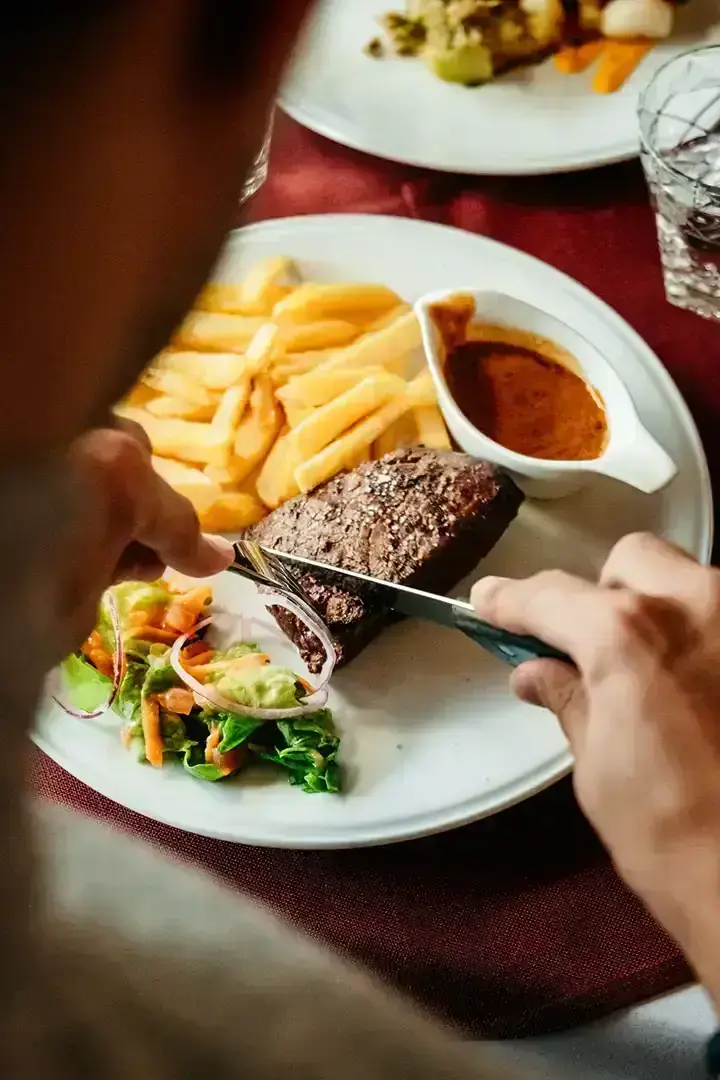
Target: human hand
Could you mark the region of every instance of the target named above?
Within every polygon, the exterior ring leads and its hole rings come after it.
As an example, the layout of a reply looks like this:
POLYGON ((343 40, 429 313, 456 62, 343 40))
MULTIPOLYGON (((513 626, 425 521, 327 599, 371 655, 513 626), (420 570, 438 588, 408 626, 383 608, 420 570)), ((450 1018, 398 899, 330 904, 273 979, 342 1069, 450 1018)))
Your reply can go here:
POLYGON ((226 569, 233 559, 232 544, 220 537, 202 535, 191 502, 176 493, 152 468, 150 448, 145 435, 136 425, 124 421, 116 428, 94 429, 74 443, 69 454, 70 471, 77 486, 82 520, 71 537, 57 602, 57 620, 60 627, 64 653, 77 646, 93 626, 101 593, 118 580, 155 580, 167 566, 192 576, 208 576, 226 569))
POLYGON ((533 634, 571 655, 578 669, 550 660, 524 664, 513 676, 513 689, 523 701, 549 708, 559 717, 576 757, 575 786, 579 803, 607 846, 622 876, 673 934, 720 1000, 720 897, 720 572, 700 566, 685 554, 649 535, 630 535, 612 551, 597 585, 560 572, 544 573, 523 582, 487 577, 473 589, 473 602, 481 618, 517 633, 533 634), (703 967, 715 956, 710 973, 703 967))

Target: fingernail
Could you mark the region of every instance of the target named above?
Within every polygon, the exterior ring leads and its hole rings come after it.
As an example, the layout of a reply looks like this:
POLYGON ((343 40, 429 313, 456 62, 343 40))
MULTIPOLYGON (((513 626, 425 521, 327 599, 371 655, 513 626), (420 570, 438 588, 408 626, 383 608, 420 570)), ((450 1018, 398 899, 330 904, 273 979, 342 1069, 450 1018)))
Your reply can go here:
POLYGON ((207 545, 216 551, 218 556, 218 562, 222 561, 225 566, 229 566, 234 560, 234 549, 232 544, 229 540, 222 536, 214 534, 203 534, 203 538, 207 545))

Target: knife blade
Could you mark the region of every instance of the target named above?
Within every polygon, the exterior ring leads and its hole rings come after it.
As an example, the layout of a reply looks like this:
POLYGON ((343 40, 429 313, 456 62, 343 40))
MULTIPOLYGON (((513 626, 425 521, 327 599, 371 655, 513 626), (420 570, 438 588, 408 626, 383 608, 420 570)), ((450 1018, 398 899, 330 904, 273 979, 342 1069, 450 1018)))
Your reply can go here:
POLYGON ((406 585, 388 582, 371 576, 321 563, 301 556, 287 554, 276 549, 267 549, 290 569, 309 571, 322 582, 356 594, 373 605, 409 617, 418 618, 460 631, 504 663, 516 667, 531 660, 542 659, 554 659, 574 666, 572 659, 566 654, 532 636, 515 634, 492 625, 479 618, 468 601, 425 592, 406 585))

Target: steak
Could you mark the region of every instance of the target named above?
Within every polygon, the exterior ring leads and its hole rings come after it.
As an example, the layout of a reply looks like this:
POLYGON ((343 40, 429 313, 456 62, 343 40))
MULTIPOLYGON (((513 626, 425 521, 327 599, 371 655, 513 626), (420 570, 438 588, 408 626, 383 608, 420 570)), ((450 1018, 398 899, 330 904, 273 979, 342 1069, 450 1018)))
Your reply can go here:
MULTIPOLYGON (((289 501, 246 532, 248 538, 276 550, 437 593, 447 593, 475 568, 478 562, 492 550, 516 516, 524 497, 511 479, 491 465, 461 453, 412 448, 399 450, 334 478, 312 492, 289 501)), ((354 658, 395 616, 367 597, 322 581, 314 572, 296 571, 300 585, 329 628, 338 648, 338 667, 354 658)), ((292 639, 312 673, 321 670, 325 652, 316 637, 290 613, 276 608, 272 611, 281 629, 292 639)))

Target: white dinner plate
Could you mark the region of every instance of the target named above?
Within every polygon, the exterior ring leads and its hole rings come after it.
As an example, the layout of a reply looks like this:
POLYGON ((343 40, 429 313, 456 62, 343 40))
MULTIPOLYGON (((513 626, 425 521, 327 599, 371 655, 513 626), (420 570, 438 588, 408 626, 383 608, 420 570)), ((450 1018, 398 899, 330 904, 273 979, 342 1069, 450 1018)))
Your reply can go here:
MULTIPOLYGON (((387 631, 332 682, 332 703, 341 733, 346 789, 342 796, 307 796, 281 778, 243 776, 223 785, 204 784, 169 766, 160 772, 138 765, 119 743, 118 724, 76 721, 55 707, 47 707, 39 719, 35 738, 41 748, 77 778, 124 806, 185 830, 238 842, 292 848, 323 848, 381 844, 443 830, 492 814, 543 789, 571 769, 570 755, 555 718, 517 703, 508 691, 508 670, 458 633, 410 620, 387 631)), ((468 287, 505 289, 571 323, 602 350, 627 383, 644 423, 675 459, 680 473, 667 491, 650 498, 609 480, 559 502, 529 502, 477 574, 524 575, 551 565, 592 576, 618 537, 638 528, 652 530, 707 561, 711 549, 712 499, 704 454, 691 416, 665 368, 638 335, 612 310, 573 280, 527 255, 487 239, 436 225, 376 216, 322 216, 262 223, 233 234, 218 272, 230 279, 239 277, 261 257, 282 253, 295 256, 305 277, 314 280, 379 280, 412 301, 428 290, 468 287)), ((235 607, 250 588, 227 574, 218 580, 218 598, 235 607)))
POLYGON ((403 9, 403 0, 321 0, 298 50, 297 57, 279 100, 284 109, 300 123, 342 144, 386 158, 433 169, 463 173, 513 175, 549 173, 586 168, 634 157, 639 148, 636 112, 638 92, 657 68, 673 55, 711 39, 720 26, 717 0, 693 0, 679 12, 677 32, 671 41, 655 47, 620 92, 602 96, 591 92, 591 72, 570 76, 560 75, 550 59, 541 65, 519 69, 486 86, 472 89, 440 82, 417 60, 391 58, 377 61, 364 54, 363 46, 378 33, 377 16, 393 8, 403 9))

